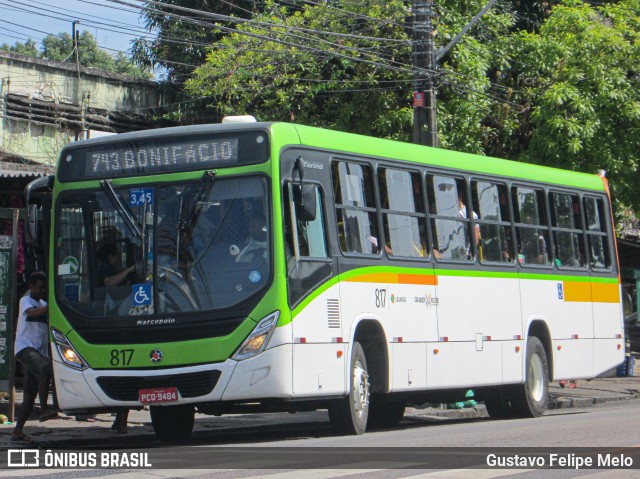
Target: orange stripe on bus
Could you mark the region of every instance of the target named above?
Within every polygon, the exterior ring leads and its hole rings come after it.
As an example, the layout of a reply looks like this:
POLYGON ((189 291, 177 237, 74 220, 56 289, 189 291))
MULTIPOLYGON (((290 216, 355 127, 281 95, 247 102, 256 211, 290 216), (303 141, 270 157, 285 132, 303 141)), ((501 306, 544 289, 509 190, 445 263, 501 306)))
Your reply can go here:
POLYGON ((620 288, 618 284, 600 284, 592 283, 592 294, 594 302, 615 303, 620 303, 620 288))
POLYGON ((373 273, 360 275, 348 279, 345 281, 352 282, 380 283, 399 284, 435 285, 438 284, 437 276, 433 275, 403 274, 391 273, 373 273))
POLYGON ((434 275, 426 275, 404 274, 398 274, 398 282, 401 284, 408 284, 431 285, 438 285, 438 277, 434 275))
POLYGON ((563 281, 564 293, 564 300, 567 302, 591 302, 591 282, 575 282, 563 281))
POLYGON ((568 302, 591 302, 620 303, 619 289, 619 285, 615 284, 580 282, 573 282, 563 281, 564 293, 564 299, 568 302))

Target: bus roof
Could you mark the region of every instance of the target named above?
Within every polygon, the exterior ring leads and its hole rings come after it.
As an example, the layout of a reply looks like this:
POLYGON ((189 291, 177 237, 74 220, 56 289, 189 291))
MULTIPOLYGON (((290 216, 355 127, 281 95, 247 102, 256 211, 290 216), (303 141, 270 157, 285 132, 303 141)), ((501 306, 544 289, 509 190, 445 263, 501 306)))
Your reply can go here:
POLYGON ((297 144, 349 154, 364 155, 372 157, 394 159, 426 165, 457 169, 465 172, 487 174, 510 178, 526 180, 598 191, 604 191, 605 187, 601 178, 595 174, 589 174, 519 162, 395 141, 284 122, 258 122, 254 123, 214 124, 185 126, 139 131, 70 143, 63 148, 63 153, 72 149, 116 142, 133 142, 154 137, 179 138, 187 134, 261 129, 272 132, 278 145, 297 144))
MULTIPOLYGON (((376 157, 385 157, 427 165, 458 169, 467 172, 473 172, 580 188, 599 191, 604 191, 605 187, 601 178, 595 174, 590 174, 489 157, 389 140, 299 125, 294 125, 302 145, 376 157)), ((272 129, 278 129, 281 124, 272 124, 272 129)))

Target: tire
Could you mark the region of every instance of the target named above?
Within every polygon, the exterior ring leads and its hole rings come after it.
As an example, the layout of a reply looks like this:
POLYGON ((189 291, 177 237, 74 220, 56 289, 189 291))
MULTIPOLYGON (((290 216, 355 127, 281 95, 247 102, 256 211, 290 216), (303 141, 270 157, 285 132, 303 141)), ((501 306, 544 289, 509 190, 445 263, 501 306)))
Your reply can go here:
POLYGON ((540 340, 536 337, 529 337, 527 343, 525 378, 525 384, 514 386, 510 396, 512 409, 515 416, 524 418, 537 417, 541 416, 547 409, 549 388, 549 378, 548 363, 545 350, 540 340))
POLYGON ((175 406, 150 406, 150 413, 152 424, 157 438, 164 443, 181 443, 187 441, 191 436, 194 423, 195 409, 192 404, 186 404, 175 406))
POLYGON ((332 426, 336 432, 346 435, 360 435, 365 432, 368 420, 370 391, 369 378, 365 354, 361 346, 358 342, 354 342, 351 355, 349 391, 348 395, 344 398, 337 401, 329 407, 329 416, 332 426))
POLYGON ((401 421, 404 416, 406 404, 402 402, 396 402, 378 397, 371 399, 367 426, 367 430, 374 428, 384 428, 397 426, 401 421))
POLYGON ((505 419, 513 417, 513 411, 510 400, 509 390, 502 386, 497 386, 486 390, 484 393, 484 403, 490 417, 494 419, 505 419))

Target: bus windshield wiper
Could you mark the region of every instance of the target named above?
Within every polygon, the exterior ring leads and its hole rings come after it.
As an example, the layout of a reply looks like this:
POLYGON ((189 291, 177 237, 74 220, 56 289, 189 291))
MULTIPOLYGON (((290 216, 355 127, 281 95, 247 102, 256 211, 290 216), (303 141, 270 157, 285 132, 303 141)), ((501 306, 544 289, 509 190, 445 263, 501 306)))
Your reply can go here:
POLYGON ((143 234, 133 215, 126 205, 121 200, 112 187, 111 180, 102 180, 100 184, 106 195, 114 207, 118 212, 124 221, 125 224, 129 229, 137 238, 142 240, 143 234))
POLYGON ((182 236, 191 224, 196 213, 197 206, 198 202, 205 200, 214 184, 216 170, 205 171, 198 185, 191 198, 185 200, 183 195, 180 200, 180 206, 178 219, 176 225, 177 232, 176 237, 176 262, 179 263, 179 258, 181 247, 182 236))
POLYGON ((216 171, 205 171, 197 187, 189 201, 184 201, 184 196, 181 200, 180 211, 176 227, 180 232, 184 232, 191 223, 195 214, 198 202, 204 201, 213 187, 216 171))

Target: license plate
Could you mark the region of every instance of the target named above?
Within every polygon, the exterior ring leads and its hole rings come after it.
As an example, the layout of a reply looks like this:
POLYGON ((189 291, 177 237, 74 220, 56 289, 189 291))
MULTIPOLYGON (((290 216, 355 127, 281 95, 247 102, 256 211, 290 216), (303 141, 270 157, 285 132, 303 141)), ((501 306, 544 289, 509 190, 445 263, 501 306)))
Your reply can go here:
POLYGON ((161 388, 145 389, 139 390, 139 401, 143 403, 155 403, 174 402, 178 400, 178 391, 176 387, 170 387, 168 388, 161 388))

